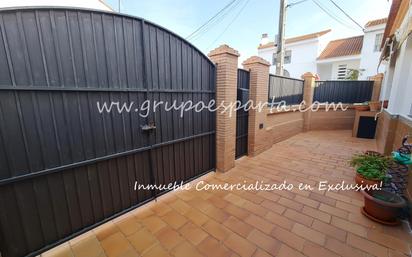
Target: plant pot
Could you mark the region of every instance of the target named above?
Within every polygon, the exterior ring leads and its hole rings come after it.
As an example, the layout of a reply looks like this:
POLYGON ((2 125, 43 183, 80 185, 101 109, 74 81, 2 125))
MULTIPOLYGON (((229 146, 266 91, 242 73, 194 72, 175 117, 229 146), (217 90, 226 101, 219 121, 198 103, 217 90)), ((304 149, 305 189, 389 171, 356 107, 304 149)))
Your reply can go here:
POLYGON ((378 187, 381 187, 381 180, 373 180, 365 178, 357 172, 356 171, 355 181, 358 186, 369 186, 378 185, 378 187))
POLYGON ((379 111, 381 107, 381 102, 379 101, 372 101, 370 102, 369 103, 370 111, 379 111))
POLYGON ((386 108, 384 109, 388 108, 388 103, 389 101, 388 100, 384 100, 383 103, 383 108, 386 108))
POLYGON ((369 105, 354 105, 354 109, 360 111, 368 111, 369 109, 369 105))
POLYGON ((365 216, 371 216, 377 221, 384 223, 390 223, 397 222, 400 214, 402 210, 406 205, 406 201, 401 197, 393 193, 388 192, 381 190, 371 190, 369 191, 362 191, 364 198, 364 210, 368 215, 365 216))

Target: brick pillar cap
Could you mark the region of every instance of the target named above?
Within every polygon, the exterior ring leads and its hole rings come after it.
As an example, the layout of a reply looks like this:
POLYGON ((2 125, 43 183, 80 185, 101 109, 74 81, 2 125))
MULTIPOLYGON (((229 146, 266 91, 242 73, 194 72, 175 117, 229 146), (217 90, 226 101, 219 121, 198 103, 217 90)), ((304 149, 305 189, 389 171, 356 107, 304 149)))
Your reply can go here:
POLYGON ((270 63, 262 58, 257 56, 252 56, 250 57, 243 62, 242 65, 246 66, 244 65, 256 64, 256 63, 265 65, 266 66, 270 66, 270 63))
POLYGON ((223 54, 229 54, 234 56, 239 57, 240 55, 238 51, 232 48, 225 44, 222 45, 209 52, 208 57, 210 57, 223 54))
POLYGON ((379 73, 371 77, 372 80, 381 80, 384 76, 384 74, 383 73, 379 73))
POLYGON ((314 73, 311 72, 308 72, 304 73, 301 77, 302 79, 309 78, 317 78, 317 75, 314 73))

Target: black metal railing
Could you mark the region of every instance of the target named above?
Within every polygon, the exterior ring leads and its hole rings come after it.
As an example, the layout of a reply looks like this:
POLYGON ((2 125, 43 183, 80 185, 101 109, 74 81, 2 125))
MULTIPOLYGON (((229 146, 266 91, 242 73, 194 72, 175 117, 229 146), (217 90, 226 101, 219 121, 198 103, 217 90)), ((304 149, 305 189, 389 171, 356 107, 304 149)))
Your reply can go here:
POLYGON ((313 101, 323 102, 348 103, 360 103, 370 101, 372 95, 373 85, 373 81, 365 80, 353 81, 343 80, 341 81, 316 81, 316 86, 314 92, 314 96, 313 101))
MULTIPOLYGON (((236 146, 235 157, 238 158, 247 154, 248 150, 248 111, 243 108, 239 108, 236 113, 236 146)), ((242 69, 238 69, 237 92, 237 99, 243 106, 247 103, 249 99, 249 93, 250 73, 247 71, 242 69)))
POLYGON ((291 78, 270 74, 269 76, 269 80, 268 101, 270 105, 272 105, 283 101, 286 105, 300 104, 303 99, 303 89, 304 81, 299 79, 291 78))

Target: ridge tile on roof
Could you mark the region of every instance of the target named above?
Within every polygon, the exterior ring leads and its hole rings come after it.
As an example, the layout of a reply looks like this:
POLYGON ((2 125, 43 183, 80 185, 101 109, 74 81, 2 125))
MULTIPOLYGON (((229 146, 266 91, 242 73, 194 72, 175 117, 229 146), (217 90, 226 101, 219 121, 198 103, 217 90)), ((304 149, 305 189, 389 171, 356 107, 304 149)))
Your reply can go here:
POLYGON ((379 19, 373 20, 368 21, 365 25, 365 29, 366 28, 379 25, 384 24, 387 22, 387 18, 383 18, 379 19))
POLYGON ((318 58, 318 60, 320 60, 337 57, 346 56, 357 55, 361 53, 363 41, 363 34, 362 36, 358 36, 330 41, 318 58))

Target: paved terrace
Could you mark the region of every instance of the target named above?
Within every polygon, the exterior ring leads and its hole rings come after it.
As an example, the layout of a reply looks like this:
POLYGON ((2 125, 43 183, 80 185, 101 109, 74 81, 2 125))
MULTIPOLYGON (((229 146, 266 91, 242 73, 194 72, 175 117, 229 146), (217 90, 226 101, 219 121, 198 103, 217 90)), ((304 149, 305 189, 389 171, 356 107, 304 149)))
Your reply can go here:
MULTIPOLYGON (((359 208, 363 205, 362 193, 349 191, 344 192, 294 191, 251 192, 241 191, 198 191, 193 190, 168 193, 157 200, 120 217, 43 254, 42 256, 111 257, 141 256, 150 257, 172 256, 179 257, 227 257, 303 256, 326 257, 343 256, 347 257, 366 256, 407 256, 410 252, 411 236, 400 227, 386 227, 371 221, 361 215, 359 208)), ((236 167, 226 174, 212 173, 200 179, 213 183, 239 183, 245 180, 252 183, 256 180, 271 183, 290 182, 296 184, 300 182, 315 185, 322 179, 330 182, 353 181, 354 170, 348 167, 347 161, 354 152, 369 149, 375 149, 375 141, 352 138, 350 131, 323 131, 303 133, 275 145, 269 150, 253 158, 245 157, 237 161, 236 167)))

